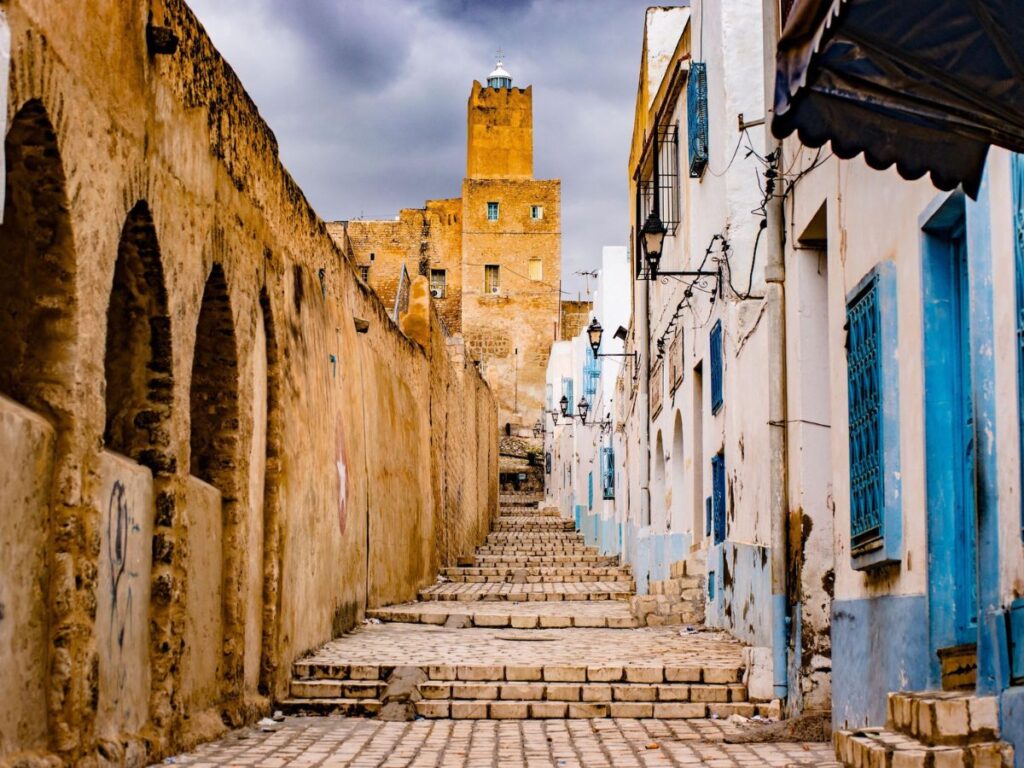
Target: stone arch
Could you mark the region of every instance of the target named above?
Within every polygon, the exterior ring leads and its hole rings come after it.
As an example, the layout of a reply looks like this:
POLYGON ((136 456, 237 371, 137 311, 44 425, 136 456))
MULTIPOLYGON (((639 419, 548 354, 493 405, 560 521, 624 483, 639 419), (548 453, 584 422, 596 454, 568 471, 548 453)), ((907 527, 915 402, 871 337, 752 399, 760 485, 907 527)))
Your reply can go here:
POLYGON ((67 426, 72 408, 77 330, 76 317, 76 265, 66 189, 66 178, 54 128, 42 102, 33 98, 16 112, 4 143, 7 170, 4 215, 0 230, 0 333, 5 351, 0 369, 0 391, 47 418, 58 427, 67 426))
POLYGON ((121 231, 107 315, 106 351, 104 360, 106 413, 104 431, 104 445, 148 467, 156 475, 174 474, 176 462, 170 452, 169 425, 173 395, 171 327, 164 276, 155 228, 148 204, 141 200, 129 212, 121 231))
POLYGON ((0 471, 0 503, 4 504, 0 538, 0 603, 5 606, 0 632, 0 646, 12 653, 0 653, 0 683, 6 707, 0 723, 0 763, 7 751, 46 749, 52 724, 61 717, 47 708, 52 620, 49 604, 53 519, 64 512, 53 504, 54 474, 63 456, 59 447, 72 427, 77 341, 76 262, 63 162, 51 117, 41 100, 27 100, 16 112, 5 137, 6 187, 0 242, 0 393, 32 411, 4 401, 0 410, 0 447, 9 460, 9 472, 0 471))
POLYGON ((683 438, 683 430, 681 413, 677 410, 674 419, 672 443, 670 458, 671 508, 668 513, 668 527, 680 529, 684 524, 684 508, 685 472, 683 438))
POLYGON ((283 373, 272 305, 265 285, 260 292, 258 321, 262 324, 265 347, 266 375, 266 421, 265 464, 262 507, 263 527, 262 640, 258 691, 261 695, 273 697, 278 668, 277 648, 280 606, 281 540, 281 489, 284 436, 284 425, 281 404, 283 393, 283 373))
POLYGON ((650 524, 659 528, 664 524, 665 516, 665 469, 664 446, 662 433, 659 429, 656 438, 651 487, 651 519, 650 524))
MULTIPOLYGON (((239 365, 236 331, 226 276, 221 265, 215 262, 205 283, 197 324, 190 384, 190 474, 216 491, 216 500, 203 490, 190 519, 190 553, 198 555, 201 545, 208 557, 193 557, 189 567, 189 600, 196 598, 203 582, 220 592, 220 610, 213 604, 211 615, 221 622, 219 633, 214 629, 211 647, 219 646, 215 635, 222 634, 223 654, 218 670, 206 670, 205 679, 195 681, 204 692, 205 704, 213 704, 218 696, 211 694, 213 679, 223 679, 229 691, 240 691, 243 682, 244 644, 244 593, 241 569, 244 528, 244 515, 240 509, 240 450, 239 365), (209 584, 212 575, 201 573, 201 562, 215 560, 221 574, 215 585, 209 584), (197 516, 216 516, 216 520, 196 520, 197 516), (206 532, 205 545, 197 539, 206 532)), ((205 651, 197 646, 193 658, 205 651)))

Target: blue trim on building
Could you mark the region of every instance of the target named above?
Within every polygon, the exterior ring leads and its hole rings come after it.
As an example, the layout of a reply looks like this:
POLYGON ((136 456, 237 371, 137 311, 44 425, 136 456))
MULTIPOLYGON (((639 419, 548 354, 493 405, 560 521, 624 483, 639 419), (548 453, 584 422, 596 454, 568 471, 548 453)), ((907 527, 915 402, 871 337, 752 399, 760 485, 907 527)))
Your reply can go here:
POLYGON ((1009 684, 1008 664, 1000 659, 1007 656, 1004 612, 1001 603, 999 563, 999 527, 995 351, 995 332, 993 312, 993 259, 991 239, 990 180, 986 171, 975 202, 968 199, 966 209, 971 314, 971 342, 974 397, 976 456, 976 495, 977 517, 979 631, 978 636, 978 693, 994 695, 1009 684))
POLYGON ((928 686, 929 668, 928 654, 922 652, 928 645, 927 599, 924 595, 886 596, 853 600, 835 600, 832 607, 832 661, 833 722, 835 727, 859 727, 885 724, 887 693, 897 691, 925 690, 928 686))

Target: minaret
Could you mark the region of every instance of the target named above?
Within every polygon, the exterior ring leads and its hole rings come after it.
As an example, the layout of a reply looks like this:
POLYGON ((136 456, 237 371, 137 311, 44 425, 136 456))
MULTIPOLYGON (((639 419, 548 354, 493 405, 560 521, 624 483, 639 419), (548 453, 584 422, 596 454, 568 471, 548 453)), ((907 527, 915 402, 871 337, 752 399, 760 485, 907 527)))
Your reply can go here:
POLYGON ((495 68, 487 78, 486 87, 474 80, 468 106, 467 155, 467 178, 533 179, 532 109, 532 88, 512 88, 512 75, 505 68, 500 50, 495 68))

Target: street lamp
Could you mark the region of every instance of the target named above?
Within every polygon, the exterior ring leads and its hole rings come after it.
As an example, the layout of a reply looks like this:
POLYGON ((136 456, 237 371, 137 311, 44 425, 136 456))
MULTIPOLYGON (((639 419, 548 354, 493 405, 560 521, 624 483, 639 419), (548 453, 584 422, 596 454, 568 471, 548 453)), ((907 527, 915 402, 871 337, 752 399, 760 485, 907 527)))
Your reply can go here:
POLYGON ((610 358, 620 357, 627 358, 633 358, 634 362, 634 378, 639 374, 639 357, 637 352, 619 353, 599 353, 604 330, 595 316, 586 329, 589 343, 595 358, 609 357, 610 358))
POLYGON ((585 424, 587 416, 590 406, 584 395, 580 400, 577 405, 578 410, 580 415, 581 423, 585 424))
POLYGON ((544 433, 544 425, 541 419, 538 419, 535 423, 533 427, 533 433, 535 438, 540 438, 544 433))
POLYGON ((662 251, 664 239, 667 229, 657 212, 652 210, 647 219, 641 231, 642 239, 642 245, 652 280, 657 277, 662 251))
POLYGON ((559 402, 561 415, 564 417, 569 417, 568 409, 569 411, 569 401, 566 395, 563 395, 559 402))

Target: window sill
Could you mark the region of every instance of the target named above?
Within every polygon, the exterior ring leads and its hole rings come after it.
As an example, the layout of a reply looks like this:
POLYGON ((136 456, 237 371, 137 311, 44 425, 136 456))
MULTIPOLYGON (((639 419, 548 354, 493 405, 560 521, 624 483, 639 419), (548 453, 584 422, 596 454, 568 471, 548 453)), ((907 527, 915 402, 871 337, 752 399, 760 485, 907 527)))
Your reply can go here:
POLYGON ((901 554, 899 550, 899 545, 893 542, 891 537, 874 540, 851 549, 851 566, 853 570, 865 571, 901 563, 901 554))

